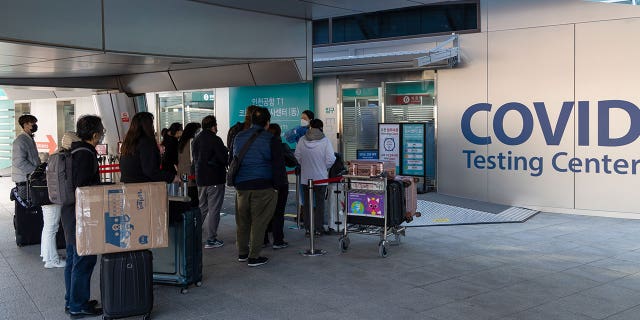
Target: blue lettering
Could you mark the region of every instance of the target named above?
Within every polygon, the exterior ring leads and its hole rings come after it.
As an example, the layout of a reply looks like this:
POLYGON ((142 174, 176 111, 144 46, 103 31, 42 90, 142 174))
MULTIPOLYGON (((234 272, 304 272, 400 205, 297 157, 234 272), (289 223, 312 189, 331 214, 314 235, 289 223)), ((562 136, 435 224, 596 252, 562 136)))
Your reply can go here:
POLYGON ((463 150, 462 152, 467 155, 467 168, 471 168, 471 155, 476 152, 473 150, 463 150))
POLYGON ((625 170, 623 171, 619 169, 626 169, 629 167, 628 162, 624 159, 619 159, 614 162, 614 171, 619 174, 627 174, 627 171, 625 170))
POLYGON ((520 145, 529 139, 533 130, 533 117, 529 109, 523 104, 515 102, 511 102, 503 105, 496 112, 493 121, 494 132, 499 141, 507 145, 520 145), (507 112, 512 111, 512 110, 517 112, 521 115, 523 122, 522 130, 520 134, 514 138, 507 136, 504 130, 504 118, 507 112))
POLYGON ((576 158, 570 158, 568 166, 570 171, 576 173, 577 173, 581 172, 582 162, 580 159, 576 158))
POLYGON ((471 106, 463 113, 461 121, 461 126, 462 132, 465 138, 470 142, 474 144, 481 145, 487 145, 491 143, 491 137, 480 137, 474 134, 471 129, 471 120, 474 114, 481 111, 485 111, 489 112, 491 109, 491 104, 485 103, 479 103, 471 106))
POLYGON ((589 101, 579 101, 578 104, 578 146, 589 146, 589 101))
POLYGON ((557 166, 557 161, 558 157, 563 156, 567 156, 567 153, 565 152, 559 152, 555 154, 552 159, 552 165, 556 171, 561 172, 567 172, 567 169, 563 169, 557 166))
MULTIPOLYGON (((640 135, 640 111, 637 106, 629 102, 621 100, 605 100, 599 101, 598 108, 598 146, 620 146, 629 144, 635 141, 640 135), (623 136, 618 138, 610 138, 610 123, 609 118, 610 110, 615 108, 623 110, 629 115, 630 123, 629 131, 623 136)), ((605 166, 605 173, 607 169, 605 166)))
POLYGON ((573 101, 569 101, 563 103, 556 125, 555 130, 552 130, 548 114, 544 102, 534 102, 534 105, 542 131, 546 141, 547 145, 559 145, 564 133, 574 105, 573 101))

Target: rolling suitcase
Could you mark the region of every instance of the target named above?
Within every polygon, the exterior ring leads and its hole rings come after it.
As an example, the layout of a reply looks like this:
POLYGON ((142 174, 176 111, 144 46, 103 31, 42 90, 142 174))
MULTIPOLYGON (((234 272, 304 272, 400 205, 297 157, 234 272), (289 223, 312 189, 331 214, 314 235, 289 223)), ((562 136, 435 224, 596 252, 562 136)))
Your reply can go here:
POLYGON ((394 163, 390 161, 376 160, 352 160, 347 162, 347 167, 349 175, 362 176, 377 176, 383 173, 383 172, 387 174, 387 178, 393 179, 396 174, 396 167, 394 163))
POLYGON ((347 195, 347 207, 349 210, 347 222, 350 224, 354 224, 378 226, 384 226, 384 215, 387 215, 387 227, 393 227, 398 226, 405 221, 406 207, 406 202, 404 196, 405 189, 402 182, 395 180, 387 180, 387 184, 386 197, 382 198, 378 196, 376 192, 349 192, 347 195), (352 213, 356 207, 362 207, 364 214, 354 214, 352 213), (387 212, 384 212, 384 201, 387 201, 387 212), (359 202, 357 206, 353 204, 359 202))
POLYGON ((41 237, 43 226, 43 217, 42 208, 40 207, 25 208, 17 201, 15 201, 15 209, 13 219, 15 234, 16 244, 20 247, 28 245, 39 244, 41 243, 41 237))
POLYGON ((400 181, 404 184, 405 197, 406 205, 406 211, 405 218, 406 222, 411 222, 414 216, 420 217, 421 213, 417 212, 417 184, 419 180, 418 178, 409 176, 396 176, 395 180, 400 181))
POLYGON ((153 280, 154 284, 163 284, 181 286, 181 293, 186 293, 189 285, 194 284, 200 287, 202 279, 202 229, 201 214, 199 209, 190 207, 189 203, 185 203, 170 201, 169 210, 170 219, 169 230, 169 247, 152 249, 154 255, 153 274, 153 280))
POLYGON ((111 319, 142 315, 146 319, 150 319, 150 314, 153 306, 152 253, 148 250, 135 251, 107 254, 102 255, 100 271, 100 283, 101 297, 103 309, 103 319, 111 319))
POLYGON ((344 212, 345 201, 344 190, 341 190, 339 183, 329 183, 327 189, 326 201, 325 210, 325 217, 324 221, 326 221, 330 229, 334 232, 342 232, 344 224, 344 212))

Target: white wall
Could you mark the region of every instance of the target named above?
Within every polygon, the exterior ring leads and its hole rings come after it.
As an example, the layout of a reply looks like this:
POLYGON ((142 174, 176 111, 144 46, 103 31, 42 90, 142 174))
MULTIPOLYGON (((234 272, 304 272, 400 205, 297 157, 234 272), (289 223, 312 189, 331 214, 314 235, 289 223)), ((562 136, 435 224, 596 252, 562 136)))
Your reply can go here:
MULTIPOLYGON (((48 142, 47 135, 51 135, 54 141, 58 142, 57 125, 57 114, 56 99, 41 99, 39 100, 31 100, 31 114, 35 116, 38 120, 38 130, 35 135, 34 140, 37 142, 48 142)), ((49 152, 49 149, 39 148, 38 152, 49 152)))
MULTIPOLYGON (((628 145, 616 147, 598 146, 598 100, 625 100, 640 107, 636 81, 640 63, 633 55, 640 49, 635 40, 640 34, 640 7, 598 3, 576 0, 509 1, 503 0, 482 0, 481 5, 482 13, 482 33, 461 35, 462 66, 438 72, 438 172, 439 192, 468 198, 553 211, 625 217, 640 217, 640 204, 634 197, 640 186, 639 174, 620 174, 559 172, 552 167, 552 158, 559 152, 567 152, 566 162, 570 158, 602 158, 605 154, 614 159, 639 160, 640 146, 637 141, 628 145), (524 104, 532 114, 534 127, 530 139, 519 145, 506 145, 496 139, 493 121, 496 110, 508 101, 524 104), (510 152, 518 156, 543 158, 543 173, 536 178, 526 171, 467 168, 466 157, 461 151, 471 149, 484 156, 510 152), (555 128, 564 101, 575 102, 574 107, 559 145, 547 145, 533 102, 543 102, 549 115, 551 129, 555 128), (461 120, 463 112, 472 105, 481 102, 492 104, 491 112, 478 112, 471 123, 472 132, 480 136, 490 135, 492 143, 488 145, 473 145, 462 135, 461 120), (589 146, 578 146, 577 101, 589 101, 589 146)), ((620 137, 630 129, 629 117, 615 109, 611 114, 611 137, 620 137)), ((505 133, 514 138, 522 131, 522 118, 510 110, 505 117, 505 133)))
POLYGON ((315 108, 314 112, 316 117, 317 118, 323 121, 324 127, 323 129, 325 134, 333 144, 333 148, 337 153, 339 150, 337 135, 340 129, 341 109, 337 103, 338 95, 337 80, 335 76, 330 77, 316 78, 314 82, 314 104, 315 108))
POLYGON ((218 135, 226 145, 227 134, 230 127, 230 113, 229 88, 216 88, 215 91, 215 108, 214 112, 218 125, 218 135))

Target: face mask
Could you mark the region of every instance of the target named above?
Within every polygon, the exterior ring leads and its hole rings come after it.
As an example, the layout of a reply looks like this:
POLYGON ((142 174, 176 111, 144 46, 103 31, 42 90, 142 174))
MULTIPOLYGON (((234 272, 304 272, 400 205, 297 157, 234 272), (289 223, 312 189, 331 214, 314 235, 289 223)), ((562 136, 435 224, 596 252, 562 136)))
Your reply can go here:
POLYGON ((303 119, 302 118, 300 122, 301 126, 305 127, 309 125, 309 121, 303 119))
POLYGON ((33 124, 31 128, 31 133, 35 133, 36 132, 38 128, 37 124, 33 124))

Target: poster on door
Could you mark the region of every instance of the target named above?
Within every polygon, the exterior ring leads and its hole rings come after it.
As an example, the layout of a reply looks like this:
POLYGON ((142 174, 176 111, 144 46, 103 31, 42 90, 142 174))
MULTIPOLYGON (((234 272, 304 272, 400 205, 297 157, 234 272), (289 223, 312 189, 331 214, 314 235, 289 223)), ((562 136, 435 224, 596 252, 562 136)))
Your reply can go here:
POLYGON ((381 123, 378 128, 379 138, 379 160, 390 161, 396 164, 396 172, 401 172, 399 171, 400 159, 400 124, 385 124, 381 123))

